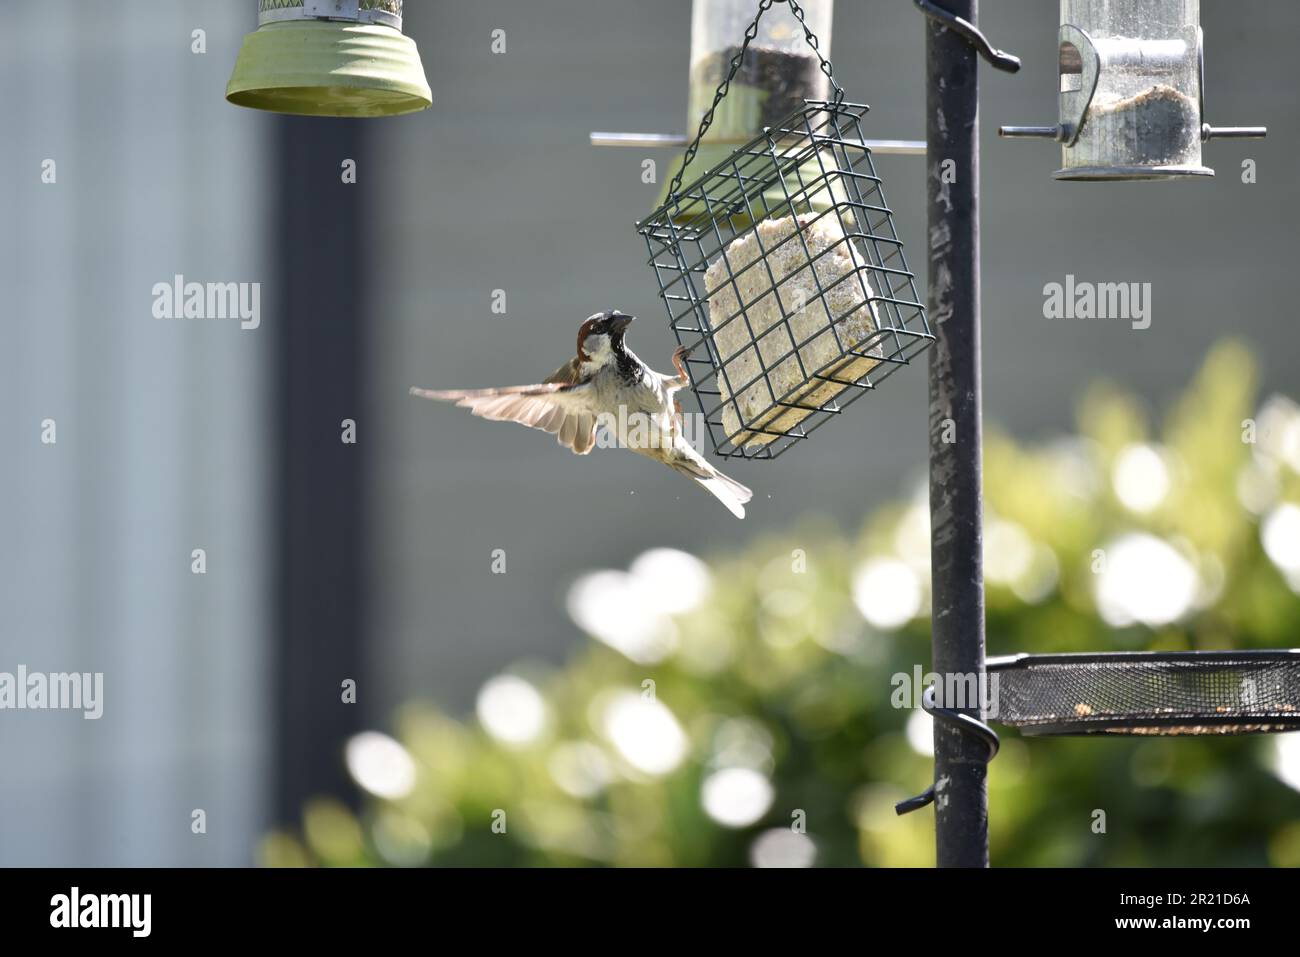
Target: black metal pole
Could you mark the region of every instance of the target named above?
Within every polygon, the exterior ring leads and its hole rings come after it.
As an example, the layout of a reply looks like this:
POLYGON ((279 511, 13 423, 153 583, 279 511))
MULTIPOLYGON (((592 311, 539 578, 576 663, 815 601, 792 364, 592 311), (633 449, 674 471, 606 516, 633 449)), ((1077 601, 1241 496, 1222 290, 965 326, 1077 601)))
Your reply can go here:
MULTIPOLYGON (((952 30, 927 18, 927 162, 929 277, 928 307, 938 337, 929 355, 930 387, 930 474, 933 671, 943 680, 954 675, 981 688, 984 678, 985 632, 982 556, 982 452, 979 309, 980 288, 978 124, 978 56, 968 40, 952 30)), ((942 867, 987 867, 987 749, 980 740, 947 722, 934 722, 937 864, 942 867)), ((978 0, 943 0, 943 8, 975 25, 978 0)), ((980 700, 945 698, 943 687, 937 689, 940 704, 981 718, 980 700)))

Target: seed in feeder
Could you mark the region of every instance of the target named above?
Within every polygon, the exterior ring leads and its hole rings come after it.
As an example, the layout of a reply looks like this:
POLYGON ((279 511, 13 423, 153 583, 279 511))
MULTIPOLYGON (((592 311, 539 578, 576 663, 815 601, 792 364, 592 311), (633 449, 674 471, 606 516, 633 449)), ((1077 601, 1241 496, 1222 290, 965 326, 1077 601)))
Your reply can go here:
MULTIPOLYGON (((717 108, 712 132, 716 135, 748 137, 758 134, 764 127, 776 127, 792 113, 803 108, 805 99, 822 100, 827 99, 827 79, 821 71, 819 59, 814 55, 788 52, 752 44, 746 52, 730 85, 728 95, 717 108)), ((711 105, 717 89, 730 70, 732 60, 740 51, 739 46, 731 46, 700 60, 692 70, 690 116, 702 117, 711 105)))
POLYGON ((866 262, 834 213, 806 213, 764 220, 729 243, 706 272, 710 323, 721 366, 718 378, 724 430, 737 446, 758 448, 793 430, 800 422, 868 374, 883 356, 879 342, 867 343, 877 332, 866 262))
POLYGON ((1093 714, 1093 709, 1088 705, 1084 703, 1077 703, 1074 707, 1075 714, 1080 717, 1085 717, 1093 714))
POLYGON ((1174 165, 1182 162, 1201 137, 1198 105, 1193 99, 1168 84, 1155 84, 1148 89, 1128 97, 1100 92, 1095 95, 1089 108, 1083 131, 1083 137, 1091 149, 1117 149, 1131 165, 1151 166, 1174 165))

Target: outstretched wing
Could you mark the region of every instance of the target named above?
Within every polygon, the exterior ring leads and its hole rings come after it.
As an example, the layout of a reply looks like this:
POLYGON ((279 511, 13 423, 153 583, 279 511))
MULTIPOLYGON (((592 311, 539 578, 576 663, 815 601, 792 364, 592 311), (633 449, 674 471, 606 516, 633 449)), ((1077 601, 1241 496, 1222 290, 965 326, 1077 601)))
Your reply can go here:
POLYGON ((591 383, 581 380, 576 357, 539 384, 474 390, 454 390, 446 391, 411 388, 411 395, 442 401, 449 401, 471 410, 472 414, 489 420, 510 421, 555 434, 559 443, 580 455, 588 454, 595 444, 596 415, 591 406, 592 390, 591 383))

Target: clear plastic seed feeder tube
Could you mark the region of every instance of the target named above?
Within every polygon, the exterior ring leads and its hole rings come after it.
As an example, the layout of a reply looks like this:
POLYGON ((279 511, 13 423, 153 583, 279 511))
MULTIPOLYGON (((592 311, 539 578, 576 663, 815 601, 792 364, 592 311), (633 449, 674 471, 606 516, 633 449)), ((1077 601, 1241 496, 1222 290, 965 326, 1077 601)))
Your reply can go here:
POLYGON ((1076 107, 1086 107, 1073 145, 1063 149, 1063 176, 1141 176, 1149 169, 1162 175, 1210 175, 1201 162, 1200 53, 1199 0, 1159 4, 1099 3, 1094 0, 1064 0, 1063 16, 1070 24, 1091 23, 1095 36, 1075 27, 1063 26, 1061 38, 1061 90, 1076 107), (1089 97, 1086 80, 1095 78, 1095 88, 1089 97))
MULTIPOLYGON (((712 122, 687 175, 698 175, 725 159, 735 148, 776 125, 809 100, 822 101, 830 97, 829 77, 821 69, 822 58, 808 45, 804 28, 785 3, 778 3, 765 13, 752 40, 745 46, 746 31, 754 19, 756 0, 694 0, 692 11, 687 130, 696 129, 712 105, 720 85, 726 80, 734 59, 745 47, 738 69, 729 84, 726 97, 715 107, 712 122)), ((829 58, 834 0, 808 0, 800 5, 806 27, 818 38, 821 55, 829 58)), ((659 198, 659 203, 667 202, 667 190, 659 198)), ((672 173, 682 170, 679 159, 672 173)))
MULTIPOLYGON (((830 91, 828 78, 821 70, 819 57, 807 45, 803 28, 785 5, 777 4, 759 23, 758 31, 745 52, 726 98, 720 103, 706 139, 741 143, 778 123, 809 100, 826 100, 830 91)), ((724 81, 754 14, 754 0, 694 0, 692 15, 690 71, 689 128, 697 126, 712 102, 719 85, 724 81)), ((818 37, 822 55, 830 57, 833 0, 806 0, 801 4, 807 27, 818 37)))
POLYGON ((1059 118, 1056 127, 1001 127, 1001 135, 1052 137, 1062 145, 1062 167, 1052 175, 1061 180, 1154 180, 1215 175, 1202 161, 1202 143, 1210 138, 1264 136, 1263 128, 1214 128, 1205 121, 1204 60, 1199 0, 1061 0, 1059 38, 1059 118))

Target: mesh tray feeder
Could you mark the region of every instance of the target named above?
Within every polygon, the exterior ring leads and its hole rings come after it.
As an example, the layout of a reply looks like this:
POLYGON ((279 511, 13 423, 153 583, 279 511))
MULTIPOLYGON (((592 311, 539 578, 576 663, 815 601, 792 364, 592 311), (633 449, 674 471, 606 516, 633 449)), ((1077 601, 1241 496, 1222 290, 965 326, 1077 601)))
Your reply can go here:
MULTIPOLYGON (((860 124, 866 105, 847 104, 815 37, 804 24, 804 33, 835 93, 831 101, 809 101, 684 187, 681 180, 750 49, 761 18, 775 0, 763 1, 667 191, 668 201, 637 226, 647 243, 652 267, 678 343, 693 348, 686 366, 716 453, 725 458, 772 459, 813 432, 930 345, 934 340, 860 124)), ((804 13, 794 0, 784 0, 801 25, 804 13)))
MULTIPOLYGON (((1077 735, 1178 736, 1235 735, 1300 731, 1300 648, 1292 650, 1022 654, 988 659, 985 666, 989 677, 990 721, 1018 729, 1027 736, 1077 735)), ((923 710, 984 743, 989 761, 998 753, 999 739, 993 729, 970 714, 938 705, 934 686, 923 694, 923 710)), ((934 787, 895 806, 898 814, 909 813, 934 801, 934 787)))
POLYGON ((1078 654, 1018 655, 988 660, 988 674, 997 677, 997 715, 990 720, 1018 728, 1026 735, 1074 735, 1104 733, 1127 735, 1194 735, 1263 733, 1300 730, 1300 650, 1269 651, 1084 653, 1078 654))

